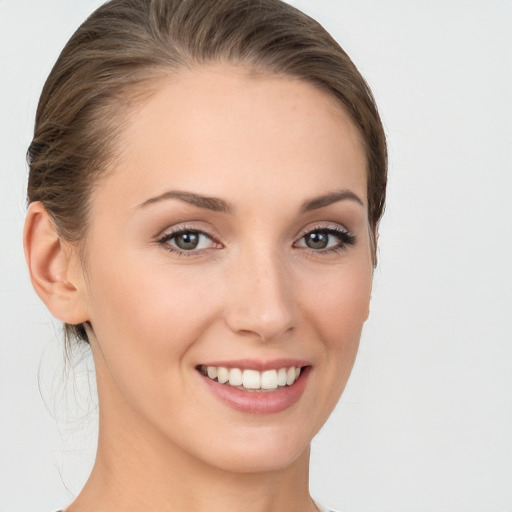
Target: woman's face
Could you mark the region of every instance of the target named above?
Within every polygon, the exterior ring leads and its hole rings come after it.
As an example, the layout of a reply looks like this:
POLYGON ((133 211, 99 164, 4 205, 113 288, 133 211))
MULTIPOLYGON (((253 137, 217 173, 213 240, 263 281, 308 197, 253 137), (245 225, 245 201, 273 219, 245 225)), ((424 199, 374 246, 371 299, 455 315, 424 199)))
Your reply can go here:
POLYGON ((352 368, 362 327, 368 315, 372 276, 372 265, 367 214, 365 158, 359 134, 336 100, 303 81, 285 77, 254 75, 243 69, 218 65, 185 72, 162 83, 152 98, 131 114, 121 138, 119 159, 92 194, 90 224, 86 242, 84 303, 94 331, 91 342, 97 370, 102 421, 113 429, 132 424, 138 436, 157 437, 170 449, 219 468, 237 471, 258 471, 284 468, 306 451, 312 438, 326 420, 338 400, 352 368))

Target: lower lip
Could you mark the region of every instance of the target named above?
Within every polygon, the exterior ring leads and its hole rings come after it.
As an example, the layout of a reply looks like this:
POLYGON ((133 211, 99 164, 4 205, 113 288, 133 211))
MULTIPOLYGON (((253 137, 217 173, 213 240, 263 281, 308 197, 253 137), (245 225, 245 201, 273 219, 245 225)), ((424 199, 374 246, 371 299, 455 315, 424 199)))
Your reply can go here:
POLYGON ((200 375, 210 390, 215 396, 235 410, 245 413, 252 414, 273 414, 286 410, 296 403, 300 399, 305 389, 311 368, 310 366, 302 369, 300 376, 291 386, 279 387, 275 391, 261 392, 244 391, 226 384, 221 384, 201 374, 200 375))

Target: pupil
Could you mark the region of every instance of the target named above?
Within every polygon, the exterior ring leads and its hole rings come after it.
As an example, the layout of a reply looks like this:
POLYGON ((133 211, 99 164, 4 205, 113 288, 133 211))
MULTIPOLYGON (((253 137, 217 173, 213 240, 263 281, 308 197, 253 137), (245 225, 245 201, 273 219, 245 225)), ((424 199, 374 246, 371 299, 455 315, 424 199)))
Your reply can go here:
POLYGON ((328 244, 328 233, 316 232, 310 234, 306 236, 306 243, 310 248, 317 249, 324 249, 328 244))
POLYGON ((187 250, 191 250, 196 248, 199 242, 199 234, 195 233, 184 233, 176 236, 176 244, 180 249, 187 250))

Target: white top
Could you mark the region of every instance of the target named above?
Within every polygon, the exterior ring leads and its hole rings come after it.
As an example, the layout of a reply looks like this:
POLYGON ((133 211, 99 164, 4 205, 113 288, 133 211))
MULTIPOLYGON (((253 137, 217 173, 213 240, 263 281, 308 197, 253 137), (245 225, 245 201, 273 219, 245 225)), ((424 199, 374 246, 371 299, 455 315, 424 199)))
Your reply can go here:
POLYGON ((319 510, 319 512, 336 512, 335 510, 328 508, 322 505, 322 504, 315 501, 315 504, 316 506, 319 510))
MULTIPOLYGON (((325 507, 321 504, 315 501, 315 504, 319 511, 320 512, 336 512, 335 510, 329 509, 325 507)), ((56 512, 63 512, 60 510, 56 512)))

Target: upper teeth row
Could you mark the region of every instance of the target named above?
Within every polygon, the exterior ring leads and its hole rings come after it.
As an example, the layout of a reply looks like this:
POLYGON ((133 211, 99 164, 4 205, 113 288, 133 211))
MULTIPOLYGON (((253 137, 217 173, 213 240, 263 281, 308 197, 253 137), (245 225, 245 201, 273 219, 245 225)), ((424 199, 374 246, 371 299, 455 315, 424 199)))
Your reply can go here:
POLYGON ((233 386, 241 386, 247 389, 275 389, 279 386, 292 385, 299 376, 301 371, 301 367, 293 367, 276 369, 260 372, 256 370, 248 369, 242 370, 238 368, 233 368, 206 366, 201 367, 202 372, 211 379, 217 379, 219 383, 228 383, 233 386))

